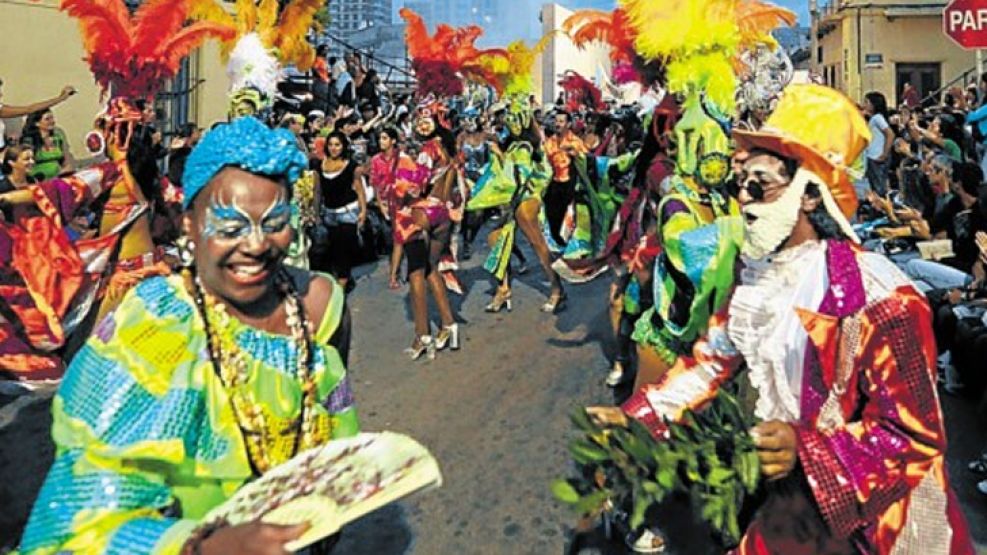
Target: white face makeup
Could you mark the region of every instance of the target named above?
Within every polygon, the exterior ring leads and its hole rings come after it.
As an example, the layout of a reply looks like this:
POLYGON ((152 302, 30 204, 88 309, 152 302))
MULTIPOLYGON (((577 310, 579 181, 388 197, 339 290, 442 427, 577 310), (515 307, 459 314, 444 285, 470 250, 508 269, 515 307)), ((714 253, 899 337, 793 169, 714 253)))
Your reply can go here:
MULTIPOLYGON (((760 260, 777 251, 791 235, 797 222, 807 181, 803 180, 795 180, 784 189, 782 196, 771 202, 751 202, 742 206, 746 224, 746 235, 742 251, 743 255, 754 260, 760 260)), ((768 175, 776 173, 776 168, 754 161, 745 165, 745 175, 768 175)))
POLYGON ((262 242, 267 235, 283 231, 289 223, 291 214, 291 208, 285 193, 281 191, 262 214, 259 219, 255 219, 239 206, 235 197, 229 204, 223 202, 218 195, 213 195, 210 201, 201 231, 201 235, 205 238, 220 241, 233 241, 250 240, 258 242, 262 242))

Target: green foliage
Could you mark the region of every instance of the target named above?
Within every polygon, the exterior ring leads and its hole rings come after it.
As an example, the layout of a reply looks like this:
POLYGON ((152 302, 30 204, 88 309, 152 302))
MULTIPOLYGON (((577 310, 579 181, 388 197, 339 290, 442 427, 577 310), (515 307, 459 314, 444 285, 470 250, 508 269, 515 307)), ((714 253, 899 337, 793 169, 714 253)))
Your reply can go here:
POLYGON ((759 483, 760 467, 753 441, 748 432, 755 422, 744 414, 736 398, 725 388, 721 388, 711 403, 698 413, 686 412, 679 423, 668 422, 669 436, 657 441, 642 424, 632 419, 627 428, 605 428, 595 425, 582 409, 572 414, 572 422, 581 434, 568 445, 579 472, 577 476, 552 483, 552 493, 582 516, 595 516, 612 507, 618 507, 630 514, 630 526, 635 529, 645 523, 649 512, 673 493, 684 493, 692 500, 697 513, 717 531, 724 546, 737 545, 741 535, 738 514, 745 496, 753 494, 759 483))

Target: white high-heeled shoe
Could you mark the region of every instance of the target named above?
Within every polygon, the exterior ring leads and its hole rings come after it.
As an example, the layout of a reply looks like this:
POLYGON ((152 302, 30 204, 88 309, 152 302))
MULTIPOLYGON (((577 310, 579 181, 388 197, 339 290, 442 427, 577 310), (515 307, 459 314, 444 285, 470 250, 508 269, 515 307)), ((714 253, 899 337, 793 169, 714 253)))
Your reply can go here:
POLYGON ((436 350, 442 350, 448 346, 450 350, 459 350, 460 346, 459 331, 458 323, 454 323, 441 329, 436 336, 436 350))
POLYGON ((404 352, 410 356, 412 360, 418 360, 423 354, 427 356, 428 360, 434 360, 436 357, 436 341, 429 335, 423 335, 416 338, 411 347, 405 349, 404 352))

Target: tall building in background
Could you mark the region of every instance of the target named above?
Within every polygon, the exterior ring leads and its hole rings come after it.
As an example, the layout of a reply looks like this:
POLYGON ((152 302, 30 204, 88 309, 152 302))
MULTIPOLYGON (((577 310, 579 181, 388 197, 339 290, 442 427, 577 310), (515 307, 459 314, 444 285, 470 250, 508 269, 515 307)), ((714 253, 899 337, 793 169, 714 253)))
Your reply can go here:
POLYGON ((346 41, 356 32, 367 28, 391 23, 392 0, 348 0, 339 2, 329 2, 328 6, 330 18, 330 23, 326 31, 331 39, 346 41))

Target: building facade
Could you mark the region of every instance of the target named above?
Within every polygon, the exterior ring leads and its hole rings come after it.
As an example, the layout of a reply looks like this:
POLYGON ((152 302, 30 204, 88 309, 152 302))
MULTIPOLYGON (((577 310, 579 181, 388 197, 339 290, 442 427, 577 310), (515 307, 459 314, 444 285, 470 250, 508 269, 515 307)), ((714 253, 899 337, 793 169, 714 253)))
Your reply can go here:
POLYGON ((391 23, 391 15, 392 5, 391 0, 348 0, 344 1, 332 1, 328 3, 330 22, 325 32, 334 40, 347 42, 353 34, 367 28, 391 23))
MULTIPOLYGON (((574 71, 596 84, 604 91, 603 78, 610 74, 611 66, 609 55, 609 47, 599 44, 592 45, 584 49, 580 49, 566 36, 560 33, 553 36, 539 61, 536 71, 536 86, 540 88, 536 93, 543 104, 553 104, 562 90, 558 83, 568 69, 574 71)), ((563 22, 574 12, 558 4, 545 4, 541 10, 542 33, 546 34, 562 28, 563 22)))
MULTIPOLYGON (((4 83, 4 101, 12 105, 23 105, 56 96, 65 85, 73 85, 79 93, 53 109, 57 125, 65 131, 73 154, 79 159, 85 159, 84 137, 92 128, 95 117, 105 106, 86 62, 76 21, 58 10, 59 0, 0 0, 0 35, 6 45, 16 45, 0 55, 0 76, 4 83)), ((188 58, 180 75, 158 94, 155 105, 164 116, 158 126, 167 133, 180 123, 193 122, 207 128, 211 123, 226 119, 228 107, 228 81, 216 41, 211 41, 188 58)), ((18 135, 24 118, 6 120, 8 134, 18 135)))
POLYGON ((947 2, 943 0, 884 0, 850 1, 830 0, 822 6, 811 0, 812 43, 811 70, 827 84, 843 91, 859 101, 865 93, 873 90, 883 93, 892 105, 900 105, 904 85, 907 81, 917 88, 923 98, 932 97, 951 84, 964 85, 964 76, 972 80, 976 73, 974 52, 963 50, 945 36, 942 30, 942 12, 947 2))

